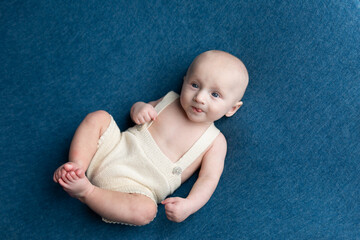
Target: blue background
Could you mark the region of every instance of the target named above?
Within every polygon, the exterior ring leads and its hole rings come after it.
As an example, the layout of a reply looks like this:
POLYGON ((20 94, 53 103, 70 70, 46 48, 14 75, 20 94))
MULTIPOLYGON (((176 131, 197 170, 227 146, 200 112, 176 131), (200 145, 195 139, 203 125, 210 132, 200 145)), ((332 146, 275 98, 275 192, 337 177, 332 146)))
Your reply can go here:
MULTIPOLYGON (((0 67, 1 91, 0 114, 1 118, 0 195, 0 230, 2 239, 255 239, 360 239, 360 4, 359 0, 215 1, 193 1, 187 0, 165 1, 14 1, 0 2, 0 67), (217 49, 227 51, 241 58, 246 65, 250 75, 250 84, 243 100, 245 104, 233 118, 218 120, 217 125, 228 139, 228 152, 225 169, 217 190, 207 205, 184 222, 179 224, 168 221, 161 205, 156 219, 149 226, 133 227, 106 224, 83 204, 67 195, 59 186, 52 182, 53 170, 66 161, 70 143, 77 126, 87 113, 101 109, 111 113, 122 130, 132 126, 128 112, 135 101, 150 101, 160 98, 170 90, 179 91, 184 74, 192 59, 200 53, 210 49, 217 49)), ((186 196, 195 180, 195 175, 176 192, 175 196, 186 196)))

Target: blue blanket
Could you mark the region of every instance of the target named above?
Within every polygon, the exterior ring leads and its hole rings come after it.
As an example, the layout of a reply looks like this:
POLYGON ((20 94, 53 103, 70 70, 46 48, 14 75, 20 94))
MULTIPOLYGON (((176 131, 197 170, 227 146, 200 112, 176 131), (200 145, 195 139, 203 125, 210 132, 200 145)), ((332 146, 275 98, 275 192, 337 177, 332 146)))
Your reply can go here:
MULTIPOLYGON (((290 1, 202 1, 179 0, 171 1, 40 1, 1 1, 0 6, 1 151, 0 162, 0 230, 2 239, 285 239, 360 239, 360 4, 358 0, 290 1), (188 66, 196 55, 211 48, 227 51, 241 58, 249 70, 250 83, 243 100, 244 105, 233 118, 219 120, 216 124, 228 139, 228 152, 225 169, 217 189, 208 204, 181 224, 167 221, 163 206, 159 206, 158 217, 150 224, 143 227, 134 227, 106 224, 86 206, 66 194, 52 179, 53 171, 67 160, 69 147, 74 131, 87 113, 101 109, 111 113, 122 130, 132 126, 128 113, 133 102, 157 100, 170 90, 180 91, 182 80, 188 66)), ((194 175, 173 195, 186 197, 196 179, 194 175)))

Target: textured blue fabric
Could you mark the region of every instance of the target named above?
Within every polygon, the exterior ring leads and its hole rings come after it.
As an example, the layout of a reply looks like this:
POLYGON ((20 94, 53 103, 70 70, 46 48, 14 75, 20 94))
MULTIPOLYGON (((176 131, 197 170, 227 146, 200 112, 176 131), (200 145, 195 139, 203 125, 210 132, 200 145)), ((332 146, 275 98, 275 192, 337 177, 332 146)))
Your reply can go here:
MULTIPOLYGON (((0 164, 0 230, 2 239, 285 239, 360 239, 360 1, 350 0, 207 1, 178 0, 174 1, 25 1, 1 1, 0 8, 1 149, 0 164), (59 186, 52 182, 53 171, 66 160, 73 133, 80 122, 91 111, 103 109, 111 113, 122 130, 130 126, 129 109, 134 102, 156 100, 170 90, 179 91, 183 75, 194 57, 209 48, 228 51, 240 57, 249 69, 250 85, 244 97, 244 105, 234 117, 218 121, 217 125, 228 139, 228 152, 225 169, 217 190, 207 205, 180 225, 168 221, 161 205, 156 220, 144 227, 132 227, 104 224, 99 217, 78 201, 69 197, 59 186)), ((186 196, 197 177, 193 177, 176 192, 175 196, 186 196)))

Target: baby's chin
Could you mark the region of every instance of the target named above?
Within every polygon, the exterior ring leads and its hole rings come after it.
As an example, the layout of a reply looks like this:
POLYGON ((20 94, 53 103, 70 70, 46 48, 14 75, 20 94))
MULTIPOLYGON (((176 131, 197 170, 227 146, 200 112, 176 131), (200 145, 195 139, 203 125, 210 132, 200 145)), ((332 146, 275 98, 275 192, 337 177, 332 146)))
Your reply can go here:
POLYGON ((191 114, 187 113, 187 117, 191 122, 199 124, 210 124, 217 120, 217 119, 215 120, 207 118, 204 112, 201 113, 197 115, 193 114, 191 114))
MULTIPOLYGON (((199 115, 201 114, 197 114, 186 112, 186 113, 188 120, 189 120, 194 123, 201 123, 205 122, 204 119, 205 118, 199 115)), ((205 113, 200 113, 203 114, 205 113)))

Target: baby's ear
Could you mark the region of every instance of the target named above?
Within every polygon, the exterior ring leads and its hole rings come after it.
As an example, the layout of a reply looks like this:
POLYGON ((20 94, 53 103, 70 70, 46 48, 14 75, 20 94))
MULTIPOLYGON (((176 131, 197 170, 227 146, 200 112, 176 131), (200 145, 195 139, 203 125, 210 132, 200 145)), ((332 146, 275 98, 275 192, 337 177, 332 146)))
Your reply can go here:
POLYGON ((240 101, 238 102, 233 106, 229 112, 225 114, 226 117, 230 117, 234 115, 239 108, 244 104, 242 103, 244 102, 240 101))

